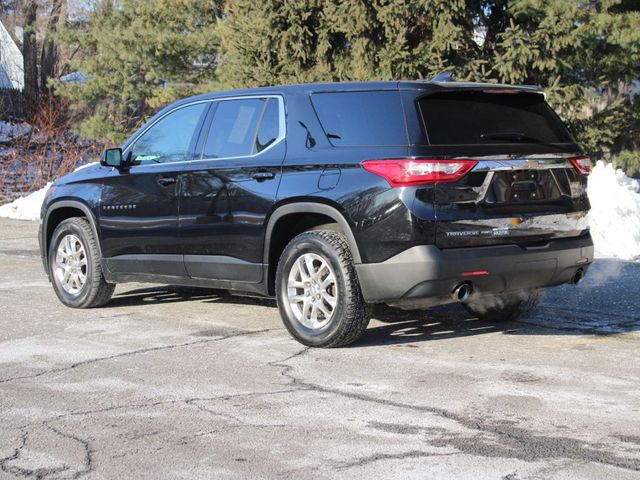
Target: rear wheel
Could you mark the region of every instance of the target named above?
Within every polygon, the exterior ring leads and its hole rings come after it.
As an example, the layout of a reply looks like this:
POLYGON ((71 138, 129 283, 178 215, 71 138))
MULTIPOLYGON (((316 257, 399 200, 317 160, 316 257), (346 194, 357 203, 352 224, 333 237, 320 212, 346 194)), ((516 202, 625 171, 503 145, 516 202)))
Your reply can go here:
POLYGON ((497 322, 504 322, 513 320, 535 309, 539 302, 541 295, 540 290, 530 290, 500 295, 483 297, 477 300, 463 303, 468 312, 482 320, 497 322))
POLYGON ((56 228, 51 239, 48 258, 50 276, 55 292, 60 300, 67 306, 75 308, 89 308, 103 306, 111 297, 115 288, 115 284, 107 283, 102 274, 98 244, 88 221, 83 218, 75 217, 63 221, 56 228))
POLYGON ((281 256, 276 275, 276 294, 278 305, 284 324, 293 337, 304 345, 318 347, 338 347, 350 344, 362 336, 369 322, 370 309, 363 299, 349 247, 345 238, 341 233, 330 231, 309 231, 295 237, 287 246, 281 256))

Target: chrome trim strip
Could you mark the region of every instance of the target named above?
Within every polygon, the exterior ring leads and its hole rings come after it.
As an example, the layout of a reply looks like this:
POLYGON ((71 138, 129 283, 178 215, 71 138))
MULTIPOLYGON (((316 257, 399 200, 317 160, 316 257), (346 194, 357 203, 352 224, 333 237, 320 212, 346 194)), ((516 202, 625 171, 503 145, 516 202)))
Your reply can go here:
MULTIPOLYGON (((483 183, 479 188, 477 200, 472 201, 469 203, 478 203, 483 201, 492 183, 495 172, 502 171, 533 170, 574 169, 568 158, 574 155, 562 154, 553 154, 533 155, 528 158, 525 156, 515 159, 509 159, 509 156, 503 156, 504 160, 493 157, 484 161, 480 156, 478 164, 474 167, 473 172, 488 172, 483 183)), ((552 170, 550 173, 556 185, 560 188, 552 170)))
POLYGON ((558 156, 552 158, 543 158, 539 157, 502 160, 493 159, 489 160, 483 160, 480 158, 478 163, 474 168, 472 172, 495 171, 534 170, 558 169, 565 168, 574 168, 568 160, 569 159, 558 156))

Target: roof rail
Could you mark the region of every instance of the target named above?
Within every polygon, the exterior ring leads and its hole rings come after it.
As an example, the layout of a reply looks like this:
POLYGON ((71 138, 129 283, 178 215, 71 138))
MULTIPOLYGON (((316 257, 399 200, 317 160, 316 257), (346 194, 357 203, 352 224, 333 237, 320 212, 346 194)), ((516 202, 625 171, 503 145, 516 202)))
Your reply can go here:
POLYGON ((437 82, 452 82, 454 81, 453 76, 453 71, 446 71, 438 74, 432 78, 431 77, 430 81, 437 82))

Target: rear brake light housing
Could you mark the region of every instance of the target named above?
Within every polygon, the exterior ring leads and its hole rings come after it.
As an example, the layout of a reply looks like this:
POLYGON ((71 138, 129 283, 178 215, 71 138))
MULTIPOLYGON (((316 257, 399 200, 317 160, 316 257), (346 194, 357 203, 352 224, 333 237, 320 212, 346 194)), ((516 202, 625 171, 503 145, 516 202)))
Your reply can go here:
POLYGON ((459 181, 475 167, 478 161, 471 159, 423 159, 404 158, 400 159, 389 159, 367 160, 362 162, 362 166, 365 170, 385 178, 392 187, 427 185, 443 183, 451 183, 459 181))
POLYGON ((581 175, 587 175, 591 172, 592 168, 592 163, 590 157, 586 156, 580 156, 574 157, 569 158, 569 160, 578 174, 581 175))

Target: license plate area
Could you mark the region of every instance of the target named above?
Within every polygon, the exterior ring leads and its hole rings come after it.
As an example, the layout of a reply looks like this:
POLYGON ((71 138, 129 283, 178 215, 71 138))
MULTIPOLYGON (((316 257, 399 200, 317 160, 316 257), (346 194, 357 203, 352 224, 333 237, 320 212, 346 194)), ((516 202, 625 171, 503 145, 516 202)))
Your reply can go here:
POLYGON ((494 172, 493 179, 485 200, 487 203, 502 204, 534 203, 543 201, 556 200, 562 197, 564 188, 568 190, 566 194, 570 195, 569 183, 563 170, 558 169, 557 171, 549 170, 519 170, 494 172))

